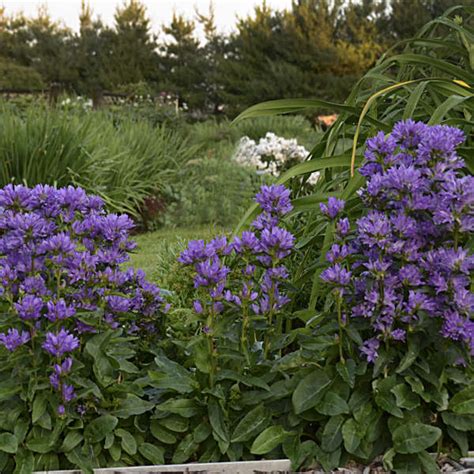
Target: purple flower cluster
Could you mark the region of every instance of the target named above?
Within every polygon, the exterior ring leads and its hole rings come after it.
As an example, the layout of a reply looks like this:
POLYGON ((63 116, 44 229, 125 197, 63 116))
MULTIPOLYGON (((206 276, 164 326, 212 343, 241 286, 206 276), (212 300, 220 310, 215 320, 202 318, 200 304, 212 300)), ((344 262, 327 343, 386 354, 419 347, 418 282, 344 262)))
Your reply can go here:
MULTIPOLYGON (((291 252, 294 245, 294 238, 292 234, 279 225, 283 216, 292 210, 289 190, 281 185, 262 186, 255 199, 262 210, 253 223, 252 228, 229 241, 224 237, 218 237, 206 244, 203 240, 189 242, 188 248, 179 256, 179 262, 194 268, 194 285, 201 297, 194 302, 194 309, 198 314, 213 315, 221 313, 228 305, 247 310, 259 315, 272 314, 281 309, 289 300, 282 290, 281 283, 288 279, 288 273, 282 262, 291 252)), ((206 331, 211 331, 208 324, 206 331)))
POLYGON ((0 335, 0 344, 11 352, 35 339, 40 339, 40 346, 57 361, 51 380, 52 386, 60 392, 64 403, 74 399, 74 389, 63 380, 70 370, 70 358, 60 360, 67 354, 79 348, 81 341, 86 335, 98 331, 95 325, 84 322, 84 316, 89 313, 97 316, 89 319, 105 327, 123 327, 129 331, 145 330, 148 334, 157 329, 157 316, 167 308, 158 288, 146 281, 144 272, 121 269, 121 264, 128 260, 128 252, 135 247, 128 237, 134 223, 125 215, 106 214, 101 198, 89 196, 80 188, 70 187, 58 189, 44 184, 30 188, 20 185, 9 185, 0 190, 0 299, 8 308, 12 327, 0 335))
MULTIPOLYGON (((408 333, 426 324, 437 324, 443 337, 462 343, 474 355, 474 323, 471 319, 474 311, 474 295, 470 290, 472 272, 474 268, 474 257, 465 247, 474 230, 474 177, 462 175, 463 161, 455 150, 464 140, 464 134, 458 129, 447 126, 431 126, 409 120, 396 124, 391 134, 380 133, 368 141, 364 163, 359 172, 367 178, 367 184, 359 194, 368 212, 357 220, 352 237, 347 219, 340 219, 335 226, 339 243, 334 244, 327 256, 331 266, 322 273, 322 279, 343 295, 346 309, 351 316, 370 320, 373 333, 360 350, 371 363, 377 358, 381 341, 404 342, 408 333)), ((321 210, 332 219, 339 214, 343 206, 330 203, 321 210)))

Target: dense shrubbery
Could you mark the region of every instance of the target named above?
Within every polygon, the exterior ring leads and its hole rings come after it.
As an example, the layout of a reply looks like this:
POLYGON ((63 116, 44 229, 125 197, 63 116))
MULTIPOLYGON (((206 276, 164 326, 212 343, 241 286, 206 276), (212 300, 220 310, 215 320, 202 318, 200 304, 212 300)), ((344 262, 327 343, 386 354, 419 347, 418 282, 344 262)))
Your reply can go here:
POLYGON ((295 467, 321 465, 326 471, 349 462, 369 463, 382 454, 385 466, 399 472, 438 472, 429 449, 455 458, 465 454, 472 442, 474 424, 471 351, 473 296, 469 287, 474 256, 463 248, 472 237, 474 209, 472 178, 462 174, 463 161, 455 154, 464 137, 458 129, 411 122, 399 123, 390 135, 379 134, 369 141, 361 172, 368 180, 358 199, 365 205, 346 210, 344 201, 332 197, 319 207, 328 224, 336 233, 320 278, 329 290, 312 313, 302 312, 292 256, 299 252, 294 237, 284 226, 298 223, 286 218, 292 209, 288 190, 280 185, 263 186, 256 198, 260 211, 247 231, 233 238, 217 237, 208 243, 193 240, 179 258, 183 271, 184 308, 167 309, 161 292, 136 272, 118 269, 131 245, 127 237, 131 224, 127 217, 104 214, 101 201, 75 188, 63 188, 7 186, 0 195, 3 214, 1 240, 2 299, 6 317, 2 320, 0 388, 2 409, 2 467, 12 471, 14 462, 25 470, 75 466, 88 470, 93 466, 172 462, 233 460, 289 456, 295 467))

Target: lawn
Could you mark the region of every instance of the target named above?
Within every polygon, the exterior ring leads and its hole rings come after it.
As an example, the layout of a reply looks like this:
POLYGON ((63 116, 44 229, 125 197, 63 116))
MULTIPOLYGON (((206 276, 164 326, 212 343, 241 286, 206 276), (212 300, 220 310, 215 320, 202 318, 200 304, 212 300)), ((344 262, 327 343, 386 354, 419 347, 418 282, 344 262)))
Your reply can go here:
POLYGON ((186 245, 189 240, 194 239, 209 239, 217 235, 221 235, 224 233, 230 233, 230 229, 224 229, 220 227, 210 225, 205 226, 165 229, 147 233, 139 234, 133 237, 137 244, 137 246, 132 255, 129 265, 135 268, 144 270, 148 278, 160 283, 166 278, 166 274, 170 265, 186 245))

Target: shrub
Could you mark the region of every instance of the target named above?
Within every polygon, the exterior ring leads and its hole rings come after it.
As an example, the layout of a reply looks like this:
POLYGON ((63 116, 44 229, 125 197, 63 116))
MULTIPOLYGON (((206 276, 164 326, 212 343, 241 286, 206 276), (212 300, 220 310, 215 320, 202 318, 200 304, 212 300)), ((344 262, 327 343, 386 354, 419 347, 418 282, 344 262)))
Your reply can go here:
MULTIPOLYGON (((341 217, 345 202, 334 198, 320 207, 336 230, 336 241, 326 255, 329 265, 320 276, 331 291, 323 307, 325 315, 315 329, 315 336, 332 320, 338 329, 334 352, 328 352, 325 364, 327 377, 336 365, 342 386, 329 388, 327 394, 339 402, 340 411, 331 413, 323 432, 323 460, 327 469, 348 457, 367 462, 384 453, 385 466, 398 472, 403 468, 411 472, 438 472, 435 463, 425 451, 438 442, 437 451, 457 456, 466 455, 474 425, 471 419, 473 412, 460 401, 472 399, 472 357, 474 346, 474 325, 471 319, 474 309, 474 295, 470 289, 474 258, 467 248, 474 229, 474 178, 461 173, 464 163, 455 152, 465 138, 460 130, 446 126, 430 126, 410 120, 396 124, 391 134, 380 133, 368 141, 361 173, 368 181, 360 194, 365 210, 355 223, 341 217), (342 439, 329 445, 324 435, 336 423, 342 431, 342 439), (337 449, 342 451, 329 462, 330 452, 337 449)), ((312 403, 318 413, 327 415, 321 405, 312 403)))
POLYGON ((18 472, 74 466, 89 468, 93 465, 109 465, 115 462, 130 463, 143 463, 145 459, 155 461, 156 456, 138 455, 136 444, 127 441, 132 435, 128 432, 134 417, 151 409, 154 405, 145 400, 137 376, 140 371, 136 364, 137 344, 131 344, 138 335, 143 346, 156 342, 163 315, 167 308, 158 288, 146 281, 142 272, 130 270, 122 271, 121 267, 133 245, 127 236, 133 225, 128 216, 105 213, 102 200, 95 196, 88 196, 82 189, 70 187, 58 189, 41 185, 31 188, 9 185, 0 190, 0 265, 2 318, 0 322, 0 409, 2 448, 0 455, 0 471, 13 472, 14 462, 18 472), (118 439, 114 442, 113 431, 122 440, 123 452, 118 439))
POLYGON ((289 394, 277 371, 271 372, 272 363, 288 342, 285 338, 284 316, 290 290, 286 282, 288 276, 285 263, 293 248, 294 238, 281 224, 281 220, 291 209, 288 190, 281 186, 263 186, 257 197, 261 212, 254 222, 251 230, 229 241, 224 237, 218 237, 205 244, 204 240, 191 241, 179 259, 184 268, 181 272, 188 277, 194 288, 193 304, 194 322, 187 330, 173 320, 175 312, 170 312, 169 321, 168 341, 164 341, 165 352, 157 355, 154 368, 150 371, 151 385, 159 390, 158 408, 162 416, 153 421, 152 428, 159 439, 170 444, 165 456, 175 464, 190 460, 209 461, 252 459, 262 453, 258 434, 274 422, 282 440, 284 431, 272 409, 267 408, 289 394))

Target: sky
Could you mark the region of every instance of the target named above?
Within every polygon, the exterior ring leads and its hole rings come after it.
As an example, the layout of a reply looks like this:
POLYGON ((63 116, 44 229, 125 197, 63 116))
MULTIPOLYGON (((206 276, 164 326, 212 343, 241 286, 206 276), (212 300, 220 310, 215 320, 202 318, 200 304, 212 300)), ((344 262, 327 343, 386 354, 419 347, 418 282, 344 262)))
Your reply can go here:
MULTIPOLYGON (((0 0, 0 6, 5 6, 7 14, 22 12, 28 16, 35 16, 39 5, 46 5, 51 16, 56 20, 61 20, 68 26, 76 30, 78 29, 78 17, 82 0, 0 0)), ((163 23, 168 23, 174 11, 182 13, 189 18, 195 18, 195 8, 202 12, 208 12, 209 0, 141 0, 147 7, 149 16, 152 21, 154 30, 158 31, 163 23)), ((262 0, 213 0, 217 27, 220 31, 229 32, 235 24, 237 15, 242 17, 252 12, 256 4, 260 4, 262 0)), ((123 3, 123 0, 104 0, 98 1, 90 0, 90 4, 95 14, 100 16, 105 23, 112 24, 114 12, 117 5, 123 3)), ((267 0, 267 5, 279 9, 288 8, 291 4, 291 0, 267 0)))

